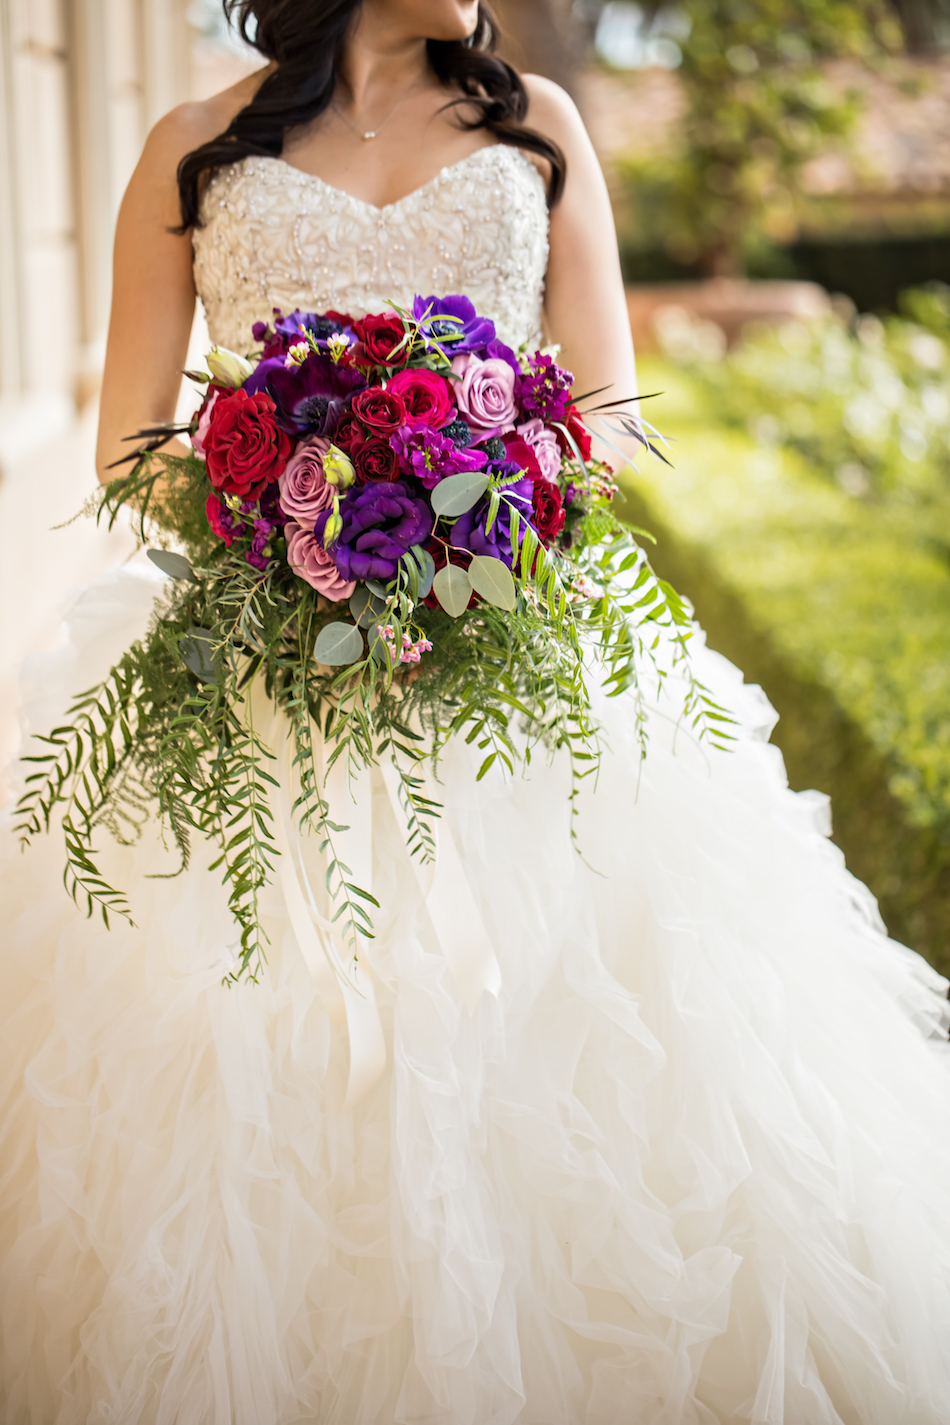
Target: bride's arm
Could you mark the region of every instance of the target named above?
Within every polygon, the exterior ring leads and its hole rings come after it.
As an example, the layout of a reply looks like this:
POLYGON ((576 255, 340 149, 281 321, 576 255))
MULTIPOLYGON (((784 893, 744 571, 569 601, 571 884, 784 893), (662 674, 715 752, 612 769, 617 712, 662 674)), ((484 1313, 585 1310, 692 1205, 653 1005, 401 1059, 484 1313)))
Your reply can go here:
POLYGON ((175 233, 181 221, 176 177, 178 164, 185 155, 225 130, 234 114, 247 103, 260 76, 255 75, 210 100, 182 105, 163 118, 152 130, 120 207, 115 240, 112 304, 103 381, 96 462, 99 479, 105 483, 117 473, 108 466, 130 452, 132 445, 123 439, 147 426, 173 420, 192 325, 196 296, 193 280, 191 232, 175 233))
MULTIPOLYGON (((607 188, 596 154, 573 101, 557 85, 537 76, 525 76, 530 102, 527 123, 560 144, 567 161, 567 178, 563 197, 551 214, 549 259, 544 310, 546 336, 561 346, 560 363, 575 373, 575 390, 582 393, 608 387, 594 402, 633 397, 637 392, 635 361, 613 218, 607 188)), ((619 456, 602 447, 603 458, 619 466, 619 456)), ((610 435, 617 444, 635 450, 635 444, 610 435)))

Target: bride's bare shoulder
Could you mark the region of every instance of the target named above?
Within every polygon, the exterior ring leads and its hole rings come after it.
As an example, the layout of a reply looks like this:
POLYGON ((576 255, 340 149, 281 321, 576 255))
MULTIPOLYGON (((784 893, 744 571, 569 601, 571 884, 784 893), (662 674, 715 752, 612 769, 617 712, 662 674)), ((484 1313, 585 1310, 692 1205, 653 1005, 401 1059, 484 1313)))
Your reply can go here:
POLYGON ((575 103, 565 90, 551 80, 536 74, 524 74, 522 78, 528 95, 529 105, 526 121, 528 125, 554 140, 562 148, 569 158, 580 151, 589 152, 590 146, 585 126, 575 103))
POLYGON ((177 106, 162 118, 150 132, 142 161, 155 170, 175 169, 184 156, 224 132, 238 113, 250 102, 269 71, 267 66, 225 90, 205 100, 187 102, 177 106))

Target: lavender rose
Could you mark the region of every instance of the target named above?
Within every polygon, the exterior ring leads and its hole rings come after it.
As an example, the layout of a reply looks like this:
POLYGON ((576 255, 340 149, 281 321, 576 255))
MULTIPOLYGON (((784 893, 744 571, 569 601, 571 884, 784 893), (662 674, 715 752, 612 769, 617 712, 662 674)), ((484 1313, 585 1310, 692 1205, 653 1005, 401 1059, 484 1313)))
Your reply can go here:
POLYGON ((319 513, 330 505, 337 491, 326 481, 322 459, 329 449, 331 442, 327 437, 313 437, 300 444, 279 478, 278 487, 281 507, 288 516, 302 524, 312 527, 319 513))
MULTIPOLYGON (((413 544, 424 543, 432 529, 432 515, 426 501, 411 495, 407 486, 401 480, 393 483, 377 483, 350 487, 340 505, 342 528, 338 538, 332 547, 333 559, 343 578, 349 580, 381 580, 385 582, 395 577, 399 560, 413 544)), ((314 532, 317 540, 321 540, 331 512, 327 509, 318 516, 314 532)))
POLYGON ((455 357, 451 368, 462 379, 455 384, 455 395, 460 415, 470 426, 474 440, 479 441, 501 434, 513 428, 518 411, 515 395, 516 376, 508 362, 500 358, 483 360, 472 353, 455 357))
POLYGON ((547 481, 556 481, 561 467, 561 453, 555 433, 547 428, 538 417, 516 427, 517 434, 530 446, 535 456, 541 473, 547 481))
MULTIPOLYGON (((532 521, 534 483, 528 476, 502 490, 501 507, 489 533, 485 533, 490 505, 487 497, 457 519, 450 532, 449 541, 452 547, 468 550, 472 553, 497 558, 511 568, 513 563, 511 544, 511 510, 513 505, 526 523, 532 521)), ((494 470, 506 476, 515 473, 518 468, 514 463, 495 465, 494 470)))
POLYGON ((341 575, 333 558, 316 539, 310 529, 305 528, 295 521, 289 521, 285 527, 288 563, 296 575, 308 583, 331 602, 341 602, 350 598, 356 587, 355 582, 347 582, 341 575))

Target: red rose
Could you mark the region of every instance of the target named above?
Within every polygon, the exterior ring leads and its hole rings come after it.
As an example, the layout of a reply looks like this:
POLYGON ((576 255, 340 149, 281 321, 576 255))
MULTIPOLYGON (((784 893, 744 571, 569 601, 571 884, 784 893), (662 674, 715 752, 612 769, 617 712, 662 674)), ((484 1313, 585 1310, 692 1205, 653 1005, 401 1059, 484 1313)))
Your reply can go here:
POLYGON ((542 476, 531 476, 533 484, 532 502, 534 527, 543 545, 547 547, 554 542, 563 529, 566 516, 559 487, 542 476))
POLYGON ((358 482, 362 484, 368 483, 395 482, 400 476, 398 458, 386 440, 375 438, 367 440, 355 450, 352 456, 358 482))
POLYGON ((348 327, 352 328, 354 323, 354 318, 348 314, 338 312, 331 309, 322 315, 336 323, 341 327, 348 327))
POLYGON ((407 422, 410 426, 425 425, 440 431, 455 418, 457 411, 450 385, 444 378, 426 368, 400 371, 390 382, 387 389, 389 393, 401 399, 407 412, 407 422))
MULTIPOLYGON (((442 542, 432 538, 424 546, 433 559, 436 573, 448 563, 467 569, 471 559, 470 552, 449 546, 448 551, 442 542)), ((435 594, 432 590, 421 600, 427 608, 438 611, 441 607, 435 594)), ((473 609, 481 600, 474 591, 470 597, 468 607, 473 609)))
MULTIPOLYGON (((586 462, 591 458, 591 438, 583 423, 576 406, 572 405, 567 409, 563 423, 569 431, 586 462)), ((568 455, 574 454, 562 430, 556 430, 555 434, 562 450, 568 455)))
POLYGON ((532 478, 542 478, 542 473, 535 454, 531 446, 513 431, 502 437, 506 448, 506 459, 517 464, 521 468, 532 478))
POLYGON ((408 343, 404 341, 406 334, 402 320, 394 315, 370 315, 354 322, 352 328, 357 338, 357 344, 348 350, 349 362, 359 367, 404 365, 409 355, 408 343), (402 343, 401 349, 394 354, 395 349, 402 343))
POLYGON ((229 396, 219 398, 211 411, 209 425, 204 440, 207 473, 214 488, 225 493, 238 495, 244 500, 257 500, 268 485, 280 476, 294 447, 292 438, 278 427, 274 418, 275 402, 263 391, 250 396, 240 388, 229 396))
POLYGON ((346 408, 340 418, 333 434, 332 440, 335 445, 352 456, 357 448, 364 443, 367 437, 365 431, 350 408, 346 408))
POLYGON ((351 410, 374 435, 387 438, 395 433, 407 420, 407 409, 399 395, 379 387, 371 387, 359 393, 353 400, 351 410))

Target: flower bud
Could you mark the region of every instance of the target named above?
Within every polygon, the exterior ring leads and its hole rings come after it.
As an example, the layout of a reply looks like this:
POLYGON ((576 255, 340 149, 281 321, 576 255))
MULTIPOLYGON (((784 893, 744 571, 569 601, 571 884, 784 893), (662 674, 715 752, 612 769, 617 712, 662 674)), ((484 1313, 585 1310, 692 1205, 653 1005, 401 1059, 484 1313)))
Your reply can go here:
POLYGON ((327 483, 344 490, 350 487, 355 481, 356 477, 354 467, 348 455, 343 451, 331 443, 323 458, 323 470, 327 483))
POLYGON ((252 365, 246 359, 223 347, 214 346, 205 360, 215 382, 220 385, 235 388, 240 387, 249 378, 253 371, 252 365))
POLYGON ((328 550, 336 543, 342 531, 343 523, 339 508, 339 497, 334 497, 332 513, 327 517, 322 536, 324 549, 328 550))

